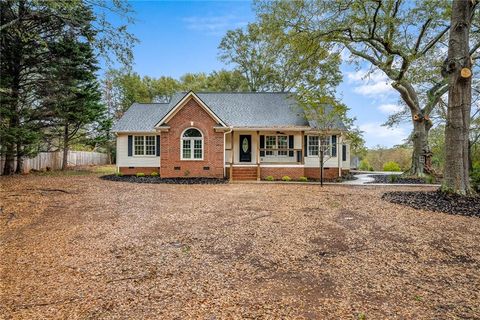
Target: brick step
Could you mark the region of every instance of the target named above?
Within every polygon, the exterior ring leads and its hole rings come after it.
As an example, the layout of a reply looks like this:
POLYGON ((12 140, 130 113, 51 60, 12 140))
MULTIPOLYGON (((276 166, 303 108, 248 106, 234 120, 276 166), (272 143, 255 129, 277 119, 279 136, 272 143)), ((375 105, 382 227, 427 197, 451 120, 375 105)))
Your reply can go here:
POLYGON ((254 177, 232 177, 232 178, 234 181, 236 180, 238 181, 243 180, 241 181, 246 180, 244 181, 251 180, 257 180, 256 176, 254 177))

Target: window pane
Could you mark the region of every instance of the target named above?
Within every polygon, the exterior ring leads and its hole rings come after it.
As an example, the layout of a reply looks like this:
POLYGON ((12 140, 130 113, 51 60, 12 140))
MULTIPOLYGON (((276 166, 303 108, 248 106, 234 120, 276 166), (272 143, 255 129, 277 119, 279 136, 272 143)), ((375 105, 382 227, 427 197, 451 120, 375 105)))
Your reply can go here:
POLYGON ((190 128, 184 132, 183 137, 202 137, 202 136, 199 130, 192 128, 190 128))
POLYGON ((144 136, 134 136, 134 154, 137 155, 144 155, 144 136))
POLYGON ((311 156, 318 156, 318 136, 308 136, 308 155, 311 156))
POLYGON ((155 154, 156 137, 154 136, 146 136, 145 139, 146 151, 146 155, 155 155, 156 153, 155 154))
MULTIPOLYGON (((278 149, 288 149, 288 141, 287 136, 278 136, 278 149)), ((288 155, 288 151, 284 150, 279 150, 278 153, 279 156, 286 156, 288 155)))
POLYGON ((327 137, 322 137, 320 141, 321 141, 321 145, 323 152, 324 150, 324 155, 329 156, 330 156, 331 152, 331 136, 325 136, 327 137))
POLYGON ((197 159, 201 159, 202 157, 202 150, 200 149, 194 149, 194 158, 197 159))
POLYGON ((183 143, 182 157, 185 159, 190 159, 191 157, 191 141, 189 140, 184 140, 183 143))
POLYGON ((200 139, 195 139, 194 142, 194 158, 197 159, 201 159, 202 157, 202 140, 200 139))
MULTIPOLYGON (((275 149, 276 147, 276 136, 266 136, 265 139, 265 148, 268 149, 275 149)), ((269 156, 271 156, 275 154, 275 151, 266 151, 266 155, 269 156)))

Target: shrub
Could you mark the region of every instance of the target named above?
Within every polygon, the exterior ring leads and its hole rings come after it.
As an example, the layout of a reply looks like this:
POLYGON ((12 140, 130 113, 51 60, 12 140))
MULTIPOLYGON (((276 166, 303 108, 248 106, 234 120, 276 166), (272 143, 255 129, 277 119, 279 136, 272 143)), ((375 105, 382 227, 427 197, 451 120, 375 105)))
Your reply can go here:
POLYGON ((398 175, 389 175, 387 178, 389 183, 394 183, 398 181, 399 177, 398 175))
POLYGON ((269 181, 274 181, 274 177, 272 176, 268 176, 264 178, 266 179, 264 180, 269 181))
POLYGON ((373 167, 370 164, 367 159, 363 159, 362 161, 361 159, 359 166, 359 170, 366 171, 373 171, 373 167))
POLYGON ((135 174, 137 175, 135 176, 139 177, 143 177, 146 175, 143 173, 139 173, 141 172, 135 174))
POLYGON ((480 164, 477 164, 473 166, 473 169, 471 173, 470 174, 472 186, 477 192, 480 192, 480 164))
POLYGON ((389 161, 385 163, 384 163, 383 167, 383 171, 386 171, 397 172, 401 171, 401 169, 398 163, 394 161, 389 161))
POLYGON ((425 179, 425 183, 430 184, 432 184, 436 182, 436 178, 435 177, 431 175, 427 175, 426 177, 425 175, 424 181, 425 179))
POLYGON ((151 175, 153 177, 159 176, 158 172, 152 172, 151 175))
POLYGON ((283 176, 282 179, 282 181, 288 181, 286 182, 293 180, 288 176, 283 176))
POLYGON ((308 178, 304 176, 301 176, 301 178, 300 176, 298 180, 302 182, 307 182, 308 180, 308 178))
POLYGON ((123 175, 123 173, 119 172, 118 172, 114 174, 117 176, 120 177, 124 176, 123 175))

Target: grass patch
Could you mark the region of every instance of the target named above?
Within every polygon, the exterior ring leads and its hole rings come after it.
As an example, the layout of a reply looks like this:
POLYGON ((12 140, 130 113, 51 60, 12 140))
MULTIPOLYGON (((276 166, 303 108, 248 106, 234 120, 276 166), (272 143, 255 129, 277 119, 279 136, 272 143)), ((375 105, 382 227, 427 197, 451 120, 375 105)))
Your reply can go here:
POLYGON ((53 177, 68 176, 80 176, 97 175, 116 174, 116 169, 115 165, 103 165, 101 166, 90 166, 86 167, 70 168, 66 170, 59 170, 37 171, 31 171, 29 174, 40 176, 49 176, 53 177))

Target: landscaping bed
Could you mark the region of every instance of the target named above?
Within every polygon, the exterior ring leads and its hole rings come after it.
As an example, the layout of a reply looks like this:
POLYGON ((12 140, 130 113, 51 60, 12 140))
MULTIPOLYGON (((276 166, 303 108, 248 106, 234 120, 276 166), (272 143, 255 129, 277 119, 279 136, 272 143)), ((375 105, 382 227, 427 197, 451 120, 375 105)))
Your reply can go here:
POLYGON ((401 175, 383 174, 377 174, 373 175, 374 174, 368 176, 374 179, 374 181, 372 182, 367 182, 370 184, 380 183, 385 184, 389 183, 396 184, 426 184, 426 183, 425 179, 413 177, 406 177, 401 175))
POLYGON ((480 217, 480 196, 473 197, 469 197, 447 194, 443 192, 439 191, 428 192, 424 191, 395 191, 385 193, 381 198, 387 201, 412 207, 416 209, 423 209, 446 213, 480 217))
POLYGON ((223 184, 229 182, 226 179, 212 178, 187 177, 177 178, 164 178, 157 176, 142 176, 126 175, 122 176, 116 175, 104 175, 99 178, 110 181, 124 182, 137 183, 165 184, 223 184))

